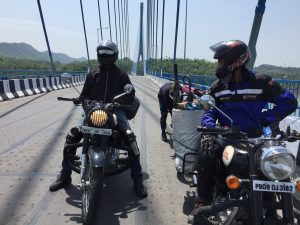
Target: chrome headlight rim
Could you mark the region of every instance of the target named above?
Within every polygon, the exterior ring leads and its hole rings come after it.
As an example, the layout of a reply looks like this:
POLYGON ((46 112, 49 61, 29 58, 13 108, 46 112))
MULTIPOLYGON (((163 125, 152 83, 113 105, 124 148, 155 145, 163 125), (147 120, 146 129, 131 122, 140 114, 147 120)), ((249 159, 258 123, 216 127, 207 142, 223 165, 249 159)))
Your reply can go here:
POLYGON ((280 180, 278 181, 284 180, 288 178, 292 175, 295 170, 296 165, 296 161, 294 155, 288 151, 285 147, 281 146, 272 146, 267 148, 263 148, 263 151, 261 156, 260 157, 260 169, 262 172, 268 179, 273 180, 280 180), (282 167, 284 166, 286 170, 285 171, 283 170, 271 168, 272 166, 269 165, 279 165, 276 167, 282 167), (281 172, 280 176, 276 175, 276 170, 281 172))

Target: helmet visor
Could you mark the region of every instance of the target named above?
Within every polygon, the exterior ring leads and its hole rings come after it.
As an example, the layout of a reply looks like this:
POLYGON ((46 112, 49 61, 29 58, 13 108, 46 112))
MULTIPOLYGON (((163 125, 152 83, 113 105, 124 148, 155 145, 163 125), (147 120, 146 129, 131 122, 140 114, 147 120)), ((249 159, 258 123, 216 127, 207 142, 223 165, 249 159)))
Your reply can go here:
POLYGON ((220 42, 209 47, 213 52, 216 52, 217 50, 218 49, 222 46, 226 45, 225 41, 221 41, 223 42, 220 42))
POLYGON ((98 52, 99 55, 105 55, 103 54, 108 55, 113 55, 114 53, 114 51, 107 49, 99 49, 98 52))
POLYGON ((210 49, 214 52, 215 52, 214 57, 212 58, 216 59, 220 59, 225 58, 227 54, 229 49, 227 45, 226 46, 226 42, 222 41, 223 42, 220 42, 211 46, 210 45, 210 49))

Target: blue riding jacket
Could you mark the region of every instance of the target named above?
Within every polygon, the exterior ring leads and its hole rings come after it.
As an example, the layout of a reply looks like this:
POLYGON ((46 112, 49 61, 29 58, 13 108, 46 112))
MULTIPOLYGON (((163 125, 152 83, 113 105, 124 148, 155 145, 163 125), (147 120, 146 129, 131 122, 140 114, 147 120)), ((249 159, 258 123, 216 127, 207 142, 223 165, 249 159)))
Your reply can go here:
MULTIPOLYGON (((252 131, 262 130, 262 128, 274 122, 278 122, 296 110, 298 104, 297 100, 293 94, 283 88, 274 80, 270 76, 261 74, 255 74, 251 71, 246 70, 243 81, 239 83, 230 82, 227 89, 220 81, 215 81, 212 85, 208 93, 215 98, 217 107, 219 108, 233 120, 233 124, 239 127, 241 131, 248 133, 249 136, 261 136, 258 134, 251 135, 252 131), (273 103, 274 107, 265 111, 263 111, 267 103, 273 103)), ((202 126, 211 127, 215 127, 217 119, 221 126, 226 126, 230 127, 231 125, 230 121, 215 109, 210 109, 203 114, 202 121, 202 126)))

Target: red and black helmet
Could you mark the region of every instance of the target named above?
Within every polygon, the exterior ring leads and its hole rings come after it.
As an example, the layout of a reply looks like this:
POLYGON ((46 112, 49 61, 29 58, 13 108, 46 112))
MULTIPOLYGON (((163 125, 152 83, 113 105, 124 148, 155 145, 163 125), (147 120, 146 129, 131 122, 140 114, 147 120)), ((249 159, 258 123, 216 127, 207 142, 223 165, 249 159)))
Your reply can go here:
POLYGON ((220 79, 221 79, 232 73, 234 70, 246 64, 250 59, 250 53, 247 45, 243 42, 239 40, 229 40, 231 41, 221 42, 216 44, 210 47, 211 50, 215 52, 214 57, 214 59, 224 59, 224 64, 216 70, 216 76, 220 79))

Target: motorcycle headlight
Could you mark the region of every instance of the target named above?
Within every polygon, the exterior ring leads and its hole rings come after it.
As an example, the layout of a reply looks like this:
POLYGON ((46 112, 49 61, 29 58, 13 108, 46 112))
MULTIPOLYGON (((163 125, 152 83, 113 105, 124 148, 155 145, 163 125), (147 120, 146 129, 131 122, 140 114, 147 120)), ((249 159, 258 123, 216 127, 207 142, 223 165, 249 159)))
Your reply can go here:
POLYGON ((102 126, 106 124, 108 120, 108 115, 105 111, 101 110, 97 110, 93 111, 90 115, 90 119, 91 123, 95 126, 102 126))
POLYGON ((295 169, 296 164, 295 161, 295 156, 290 153, 282 146, 272 146, 270 147, 261 149, 263 150, 261 155, 260 168, 263 174, 268 178, 272 180, 284 180, 291 176, 295 169))

